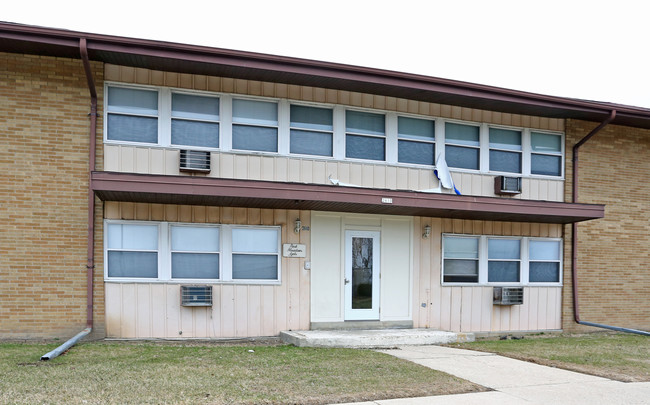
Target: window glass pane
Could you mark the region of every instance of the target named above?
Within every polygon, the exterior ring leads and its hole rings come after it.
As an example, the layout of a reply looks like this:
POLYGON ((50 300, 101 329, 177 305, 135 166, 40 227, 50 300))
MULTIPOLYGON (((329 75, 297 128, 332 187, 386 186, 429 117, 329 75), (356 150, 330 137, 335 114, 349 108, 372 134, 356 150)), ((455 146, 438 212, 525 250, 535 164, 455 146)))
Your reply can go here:
POLYGON ((151 278, 157 278, 157 252, 141 252, 119 251, 108 251, 108 277, 128 277, 151 278))
POLYGON ((385 131, 385 119, 384 115, 361 112, 353 111, 346 111, 346 131, 364 134, 379 135, 384 135, 385 131))
POLYGON ((529 240, 529 260, 560 260, 561 245, 560 241, 529 240))
POLYGON ((257 255, 233 254, 232 261, 232 279, 253 279, 276 280, 278 279, 278 255, 257 255))
POLYGON ((446 259, 444 261, 444 271, 443 282, 469 282, 474 283, 478 282, 478 260, 468 260, 446 259))
POLYGON ((433 141, 435 128, 434 121, 404 117, 398 117, 398 136, 401 138, 407 138, 412 139, 433 141))
POLYGON ((488 239, 488 259, 520 259, 520 240, 502 239, 488 239))
POLYGON ((445 134, 446 142, 463 145, 474 146, 479 146, 479 127, 452 123, 445 123, 445 134))
POLYGON ((556 262, 529 262, 529 282, 559 282, 559 272, 560 264, 556 262))
POLYGON ((561 176, 561 172, 562 162, 560 156, 545 155, 531 154, 531 173, 533 174, 555 176, 561 176))
POLYGON ((490 128, 489 133, 489 142, 491 148, 505 149, 516 150, 518 151, 522 150, 521 141, 521 132, 519 131, 508 130, 496 128, 490 128))
POLYGON ((490 261, 488 264, 488 282, 520 282, 519 271, 519 262, 508 262, 490 261))
POLYGON ((332 156, 332 133, 304 131, 291 129, 290 132, 290 153, 315 155, 324 156, 332 156))
POLYGON ((239 125, 232 125, 232 145, 233 149, 260 151, 273 152, 277 152, 278 136, 277 128, 258 127, 239 125))
POLYGON ((219 98, 174 93, 172 96, 172 116, 176 117, 215 121, 219 120, 219 98))
POLYGON ((156 91, 114 87, 108 87, 108 112, 118 112, 138 114, 157 115, 158 111, 158 92, 156 91))
POLYGON ((538 152, 546 152, 550 153, 555 152, 561 152, 561 136, 557 135, 532 132, 531 135, 531 146, 533 151, 538 152))
POLYGON ((202 252, 219 252, 219 228, 210 227, 171 226, 171 249, 177 251, 202 252))
POLYGON ((278 253, 278 229, 244 228, 234 228, 232 231, 232 248, 234 252, 268 253, 278 253))
POLYGON ((444 257, 447 258, 478 259, 478 248, 479 242, 478 238, 445 237, 443 241, 444 247, 444 257))
POLYGON ((219 148, 219 123, 211 123, 173 119, 171 126, 172 135, 171 136, 171 143, 175 145, 184 145, 219 148))
POLYGON ((290 105, 290 123, 291 127, 297 127, 307 129, 311 129, 327 131, 333 131, 333 111, 330 109, 302 106, 294 105, 290 105))
POLYGON ((118 224, 109 224, 108 229, 108 249, 115 249, 148 250, 157 250, 158 244, 158 225, 152 225, 118 224))
POLYGON ((158 119, 151 117, 130 116, 114 114, 108 114, 107 126, 108 130, 107 139, 112 140, 151 143, 158 143, 158 119))
POLYGON ((447 145, 445 145, 445 158, 446 162, 449 167, 462 168, 475 170, 479 170, 479 149, 475 148, 470 148, 447 145))
POLYGON ((278 124, 277 111, 277 104, 273 103, 258 101, 233 99, 233 122, 238 123, 242 123, 275 126, 278 124))
POLYGON ((197 253, 172 253, 172 278, 205 279, 219 279, 219 254, 197 253))
POLYGON ((521 173, 521 153, 513 152, 507 152, 496 150, 489 150, 490 168, 491 171, 506 172, 517 173, 521 173))
POLYGON ((385 160, 385 139, 381 138, 353 135, 346 135, 346 157, 350 158, 354 158, 374 160, 385 160))
POLYGON ((398 140, 398 161, 402 163, 410 163, 428 165, 434 165, 435 147, 434 143, 428 143, 408 141, 398 140))

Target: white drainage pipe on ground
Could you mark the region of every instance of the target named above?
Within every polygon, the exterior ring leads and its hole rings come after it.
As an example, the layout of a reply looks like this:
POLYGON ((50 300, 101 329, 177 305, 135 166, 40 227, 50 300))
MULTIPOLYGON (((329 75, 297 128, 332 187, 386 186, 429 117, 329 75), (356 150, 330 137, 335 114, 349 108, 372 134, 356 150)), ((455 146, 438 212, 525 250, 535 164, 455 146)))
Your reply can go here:
POLYGON ((92 328, 86 328, 60 346, 44 355, 39 359, 42 361, 50 360, 62 354, 71 347, 84 337, 88 335, 92 330, 92 328))

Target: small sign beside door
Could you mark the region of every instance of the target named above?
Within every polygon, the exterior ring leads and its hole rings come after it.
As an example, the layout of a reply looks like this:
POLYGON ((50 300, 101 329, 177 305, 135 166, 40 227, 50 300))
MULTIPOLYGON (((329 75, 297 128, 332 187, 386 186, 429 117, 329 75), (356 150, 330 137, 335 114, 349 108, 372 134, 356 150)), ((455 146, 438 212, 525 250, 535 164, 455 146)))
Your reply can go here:
POLYGON ((283 244, 283 257, 295 257, 302 258, 306 257, 306 245, 302 244, 283 244))

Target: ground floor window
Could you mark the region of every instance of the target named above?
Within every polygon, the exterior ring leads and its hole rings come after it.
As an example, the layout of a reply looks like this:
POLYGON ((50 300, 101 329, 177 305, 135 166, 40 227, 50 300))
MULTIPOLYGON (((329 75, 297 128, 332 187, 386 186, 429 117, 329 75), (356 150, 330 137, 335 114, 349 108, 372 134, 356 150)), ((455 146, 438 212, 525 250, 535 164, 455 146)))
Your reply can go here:
POLYGON ((562 260, 562 240, 555 238, 511 237, 461 235, 444 234, 442 240, 442 283, 518 285, 557 285, 561 283, 562 260))
POLYGON ((194 281, 264 283, 279 283, 281 274, 280 245, 280 226, 247 226, 215 224, 195 224, 160 222, 120 221, 107 220, 105 224, 105 276, 106 280, 143 281, 194 281))

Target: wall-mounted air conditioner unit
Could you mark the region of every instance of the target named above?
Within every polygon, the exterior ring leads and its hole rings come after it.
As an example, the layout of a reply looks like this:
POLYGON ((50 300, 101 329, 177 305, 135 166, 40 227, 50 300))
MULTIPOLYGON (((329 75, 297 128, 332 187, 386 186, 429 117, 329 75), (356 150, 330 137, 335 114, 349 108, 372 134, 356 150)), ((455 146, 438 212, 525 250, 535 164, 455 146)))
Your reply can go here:
POLYGON ((523 287, 493 287, 493 305, 523 305, 524 293, 523 287))
POLYGON ((522 193, 522 188, 521 177, 496 176, 495 179, 495 194, 500 195, 514 195, 522 193))
POLYGON ((212 306, 212 286, 195 286, 183 285, 180 286, 181 292, 181 306, 212 306))
POLYGON ((180 155, 179 170, 187 172, 202 172, 207 173, 211 171, 210 164, 210 151, 180 150, 180 155))

